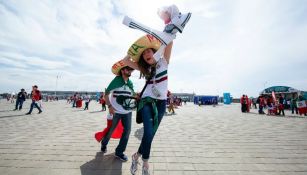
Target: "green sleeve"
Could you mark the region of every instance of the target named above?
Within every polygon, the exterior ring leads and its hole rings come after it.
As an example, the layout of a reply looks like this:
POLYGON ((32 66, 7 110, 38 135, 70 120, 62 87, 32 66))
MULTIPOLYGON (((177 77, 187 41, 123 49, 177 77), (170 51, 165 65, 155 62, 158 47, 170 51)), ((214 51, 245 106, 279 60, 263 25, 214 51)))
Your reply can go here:
POLYGON ((128 86, 132 91, 135 96, 135 93, 132 81, 129 79, 127 83, 128 86))
POLYGON ((116 76, 111 82, 107 88, 105 92, 107 94, 111 92, 111 91, 124 85, 124 81, 123 81, 122 77, 118 76, 116 76))

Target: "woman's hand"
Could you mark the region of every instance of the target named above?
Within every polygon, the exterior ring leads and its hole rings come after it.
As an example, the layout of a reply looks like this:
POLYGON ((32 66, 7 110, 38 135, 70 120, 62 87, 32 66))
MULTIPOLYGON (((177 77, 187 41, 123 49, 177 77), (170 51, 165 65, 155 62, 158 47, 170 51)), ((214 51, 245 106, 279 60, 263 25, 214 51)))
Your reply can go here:
POLYGON ((126 65, 136 70, 140 70, 137 64, 138 63, 136 63, 132 61, 131 62, 130 56, 126 55, 128 56, 125 56, 122 60, 126 65))
POLYGON ((139 93, 135 93, 137 94, 134 96, 137 101, 141 100, 139 99, 141 98, 139 93))

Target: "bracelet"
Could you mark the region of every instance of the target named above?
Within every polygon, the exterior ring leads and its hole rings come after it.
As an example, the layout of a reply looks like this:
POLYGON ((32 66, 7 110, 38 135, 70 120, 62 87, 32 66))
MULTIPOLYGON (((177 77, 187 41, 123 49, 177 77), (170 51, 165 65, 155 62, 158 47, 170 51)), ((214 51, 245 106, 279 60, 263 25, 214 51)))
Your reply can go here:
POLYGON ((110 104, 107 105, 109 109, 110 108, 113 106, 110 104))

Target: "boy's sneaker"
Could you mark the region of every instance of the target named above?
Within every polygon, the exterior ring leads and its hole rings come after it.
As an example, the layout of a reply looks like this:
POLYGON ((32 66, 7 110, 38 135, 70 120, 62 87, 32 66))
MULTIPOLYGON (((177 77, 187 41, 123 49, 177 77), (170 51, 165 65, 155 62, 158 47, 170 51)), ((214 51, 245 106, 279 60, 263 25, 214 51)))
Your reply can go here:
POLYGON ((106 153, 107 151, 107 146, 105 145, 101 145, 101 152, 106 153))
POLYGON ((142 175, 150 175, 149 168, 147 168, 143 166, 142 171, 142 175))
POLYGON ((135 159, 135 155, 138 153, 136 153, 132 155, 132 163, 130 169, 131 174, 134 175, 135 175, 138 169, 138 165, 139 163, 137 159, 135 159))
POLYGON ((119 155, 115 154, 115 157, 119 158, 120 160, 124 162, 128 161, 128 157, 124 154, 119 155))

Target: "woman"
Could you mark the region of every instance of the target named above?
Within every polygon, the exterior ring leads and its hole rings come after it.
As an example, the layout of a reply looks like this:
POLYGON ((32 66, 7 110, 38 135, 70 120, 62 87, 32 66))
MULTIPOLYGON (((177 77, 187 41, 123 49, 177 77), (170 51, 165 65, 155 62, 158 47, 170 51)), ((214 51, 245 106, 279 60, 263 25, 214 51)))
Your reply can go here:
POLYGON ((140 77, 146 79, 146 87, 143 92, 140 103, 139 108, 143 120, 144 132, 143 137, 141 143, 137 152, 132 155, 131 173, 134 174, 136 173, 138 164, 138 160, 142 155, 143 165, 142 170, 142 174, 149 174, 149 165, 148 161, 150 156, 150 152, 151 146, 154 136, 166 110, 166 104, 168 88, 168 77, 167 72, 171 54, 172 47, 173 43, 169 43, 165 48, 164 54, 157 60, 153 57, 154 53, 159 49, 161 45, 159 41, 150 35, 145 35, 135 42, 128 51, 129 57, 126 57, 125 59, 128 65, 140 71, 140 77))

